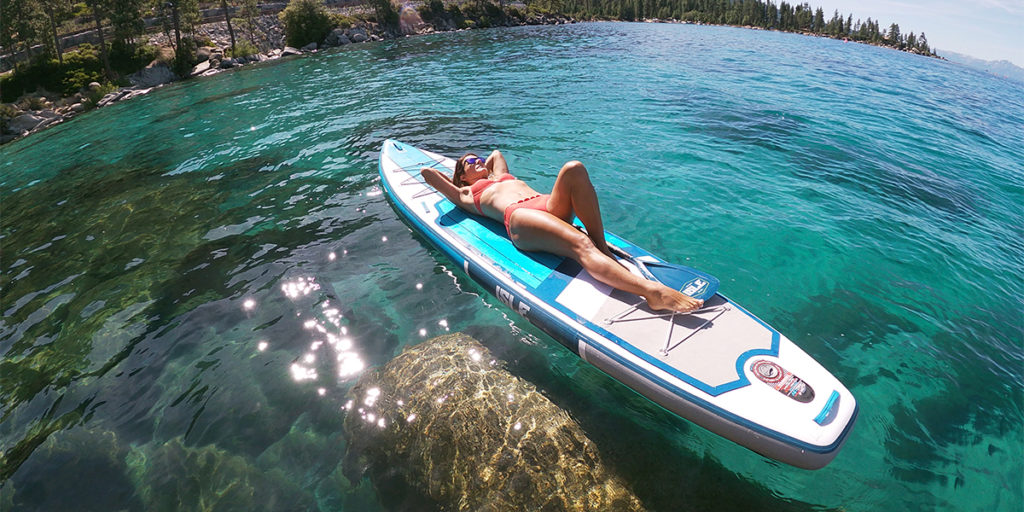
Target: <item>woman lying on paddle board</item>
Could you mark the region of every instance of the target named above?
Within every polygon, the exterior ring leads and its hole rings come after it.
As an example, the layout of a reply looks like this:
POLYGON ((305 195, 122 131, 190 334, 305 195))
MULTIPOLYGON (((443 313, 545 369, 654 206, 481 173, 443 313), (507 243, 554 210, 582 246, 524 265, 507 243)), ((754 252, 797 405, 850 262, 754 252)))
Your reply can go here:
POLYGON ((504 222, 510 239, 517 248, 526 251, 543 251, 576 260, 596 279, 614 288, 644 297, 651 309, 687 312, 700 308, 703 303, 657 282, 648 280, 633 274, 615 260, 606 243, 597 196, 586 169, 580 161, 570 161, 562 167, 550 194, 541 194, 509 173, 507 163, 501 153, 495 149, 485 161, 471 152, 458 159, 452 179, 435 169, 423 166, 420 173, 430 185, 464 210, 504 222), (588 234, 582 233, 571 224, 574 214, 585 225, 588 234))

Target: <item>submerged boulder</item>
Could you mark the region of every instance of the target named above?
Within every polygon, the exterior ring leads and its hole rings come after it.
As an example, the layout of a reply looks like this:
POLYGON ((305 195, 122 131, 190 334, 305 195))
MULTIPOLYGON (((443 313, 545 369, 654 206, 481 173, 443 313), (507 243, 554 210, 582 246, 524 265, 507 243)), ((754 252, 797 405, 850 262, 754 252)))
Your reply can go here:
POLYGON ((133 448, 126 458, 130 476, 145 511, 202 511, 213 510, 278 511, 304 511, 312 508, 313 497, 280 471, 263 471, 245 458, 220 449, 214 445, 198 447, 187 446, 180 436, 165 443, 153 442, 133 448))
POLYGON ((39 446, 35 448, 13 476, 0 487, 0 510, 45 510, 106 511, 122 509, 141 509, 141 504, 132 497, 134 490, 126 474, 127 467, 124 460, 129 448, 122 443, 114 432, 75 427, 53 433, 39 446))
MULTIPOLYGON (((408 349, 378 370, 366 373, 352 390, 344 426, 349 440, 346 468, 366 469, 378 485, 395 478, 448 510, 498 511, 513 510, 642 510, 640 502, 603 463, 596 447, 569 415, 542 395, 535 386, 511 374, 476 340, 461 333, 438 337, 408 349)), ((361 474, 349 475, 350 480, 359 478, 361 474)))

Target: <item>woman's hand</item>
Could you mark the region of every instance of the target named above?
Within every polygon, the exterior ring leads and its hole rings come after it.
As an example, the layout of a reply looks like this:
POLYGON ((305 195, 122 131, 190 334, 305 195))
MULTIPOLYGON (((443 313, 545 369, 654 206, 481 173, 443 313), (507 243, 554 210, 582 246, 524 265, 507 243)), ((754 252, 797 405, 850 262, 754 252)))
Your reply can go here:
POLYGON ((503 174, 508 174, 509 172, 506 160, 499 150, 494 150, 487 158, 484 164, 492 176, 499 176, 503 174))
POLYGON ((472 212, 474 207, 474 203, 470 187, 456 187, 452 182, 450 177, 435 168, 427 167, 421 167, 421 175, 427 183, 427 184, 442 194, 451 201, 457 205, 467 210, 472 212))
MULTIPOLYGON (((428 174, 435 174, 446 180, 446 181, 451 182, 450 178, 436 169, 431 167, 421 167, 421 176, 427 179, 428 174)), ((428 182, 430 181, 428 178, 428 182)))

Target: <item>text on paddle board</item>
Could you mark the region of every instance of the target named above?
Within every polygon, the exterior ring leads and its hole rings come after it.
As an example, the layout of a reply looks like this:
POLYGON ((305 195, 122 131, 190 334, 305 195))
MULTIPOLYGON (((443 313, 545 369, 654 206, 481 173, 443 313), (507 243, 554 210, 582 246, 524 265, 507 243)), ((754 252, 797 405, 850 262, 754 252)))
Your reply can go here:
POLYGON ((495 294, 499 300, 525 318, 530 310, 530 306, 524 302, 515 298, 515 296, 510 292, 498 286, 496 286, 495 294), (518 301, 518 306, 514 305, 518 301))

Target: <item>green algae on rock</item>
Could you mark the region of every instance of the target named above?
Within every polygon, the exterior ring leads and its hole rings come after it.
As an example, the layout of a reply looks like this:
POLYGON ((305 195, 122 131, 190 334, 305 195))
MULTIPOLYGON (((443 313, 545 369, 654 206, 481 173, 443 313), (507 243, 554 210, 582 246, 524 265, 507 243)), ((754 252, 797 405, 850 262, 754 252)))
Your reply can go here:
POLYGON ((186 446, 180 436, 165 443, 153 442, 133 449, 126 459, 137 494, 145 506, 145 510, 157 511, 214 510, 309 510, 313 504, 313 497, 296 483, 290 480, 279 470, 263 471, 246 458, 225 451, 212 444, 200 447, 186 446))
MULTIPOLYGON (((118 510, 124 508, 135 510, 142 506, 133 497, 134 488, 126 475, 125 457, 129 448, 121 442, 114 431, 73 427, 49 435, 34 451, 32 457, 19 467, 15 476, 5 481, 0 480, 0 510, 72 510, 84 512, 118 510)), ((0 460, 5 455, 0 449, 0 460)))
POLYGON ((642 510, 641 504, 619 477, 603 464, 597 448, 568 414, 544 397, 533 385, 507 372, 482 344, 463 333, 441 336, 409 348, 380 369, 366 373, 350 393, 345 424, 349 439, 348 467, 351 473, 365 467, 380 488, 383 479, 398 479, 437 502, 444 510, 642 510))

